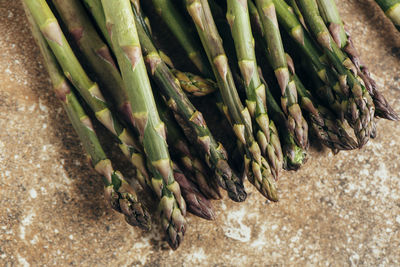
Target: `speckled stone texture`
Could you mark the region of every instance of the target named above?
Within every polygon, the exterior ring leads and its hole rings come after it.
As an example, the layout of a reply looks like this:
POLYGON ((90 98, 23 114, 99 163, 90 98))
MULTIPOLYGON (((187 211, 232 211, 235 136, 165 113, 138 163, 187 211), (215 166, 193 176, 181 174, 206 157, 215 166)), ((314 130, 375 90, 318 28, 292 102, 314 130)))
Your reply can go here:
MULTIPOLYGON (((284 173, 279 182, 281 200, 276 204, 269 204, 246 182, 249 198, 244 204, 236 204, 225 197, 223 201, 214 202, 218 220, 212 223, 188 215, 189 227, 183 244, 177 252, 169 251, 158 228, 148 234, 128 226, 121 216, 106 207, 99 178, 88 166, 79 142, 59 103, 53 95, 39 52, 32 39, 19 1, 0 0, 0 252, 0 266, 191 266, 195 265, 220 266, 282 266, 286 265, 311 266, 400 266, 400 166, 398 161, 400 149, 400 124, 381 120, 378 124, 378 136, 363 149, 334 156, 328 151, 311 150, 311 158, 298 173, 284 173)), ((340 0, 339 5, 356 45, 384 93, 400 113, 400 36, 371 0, 340 0)), ((112 150, 115 157, 120 152, 107 141, 107 148, 112 150)), ((127 165, 123 162, 117 165, 129 176, 127 165)))

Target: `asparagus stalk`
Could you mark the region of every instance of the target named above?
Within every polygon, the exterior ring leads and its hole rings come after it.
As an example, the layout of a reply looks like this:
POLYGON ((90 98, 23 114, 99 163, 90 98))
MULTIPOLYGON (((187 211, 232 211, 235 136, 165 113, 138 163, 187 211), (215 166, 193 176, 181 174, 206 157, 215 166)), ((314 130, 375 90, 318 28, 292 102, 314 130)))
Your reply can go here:
POLYGON ((154 45, 150 37, 146 34, 145 27, 140 21, 139 12, 135 11, 136 20, 136 24, 144 58, 149 70, 149 74, 153 77, 159 88, 166 100, 168 105, 174 113, 174 115, 187 137, 193 145, 196 145, 203 155, 208 165, 214 173, 220 186, 227 191, 230 198, 235 201, 244 201, 246 197, 242 182, 230 167, 227 161, 227 154, 223 146, 214 139, 201 113, 195 108, 182 90, 174 75, 158 54, 158 50, 154 45))
POLYGON ((376 0, 377 3, 385 13, 387 17, 391 20, 398 30, 400 30, 400 0, 376 0))
MULTIPOLYGON (((231 28, 226 16, 226 4, 213 0, 209 0, 208 2, 218 31, 223 41, 223 47, 228 58, 228 63, 231 69, 234 81, 237 88, 238 92, 246 92, 246 87, 245 82, 243 79, 239 68, 234 39, 231 33, 231 28)), ((217 96, 217 105, 221 105, 223 101, 221 95, 217 96)))
POLYGON ((254 138, 251 123, 251 118, 248 109, 244 108, 239 98, 225 52, 219 34, 212 16, 208 2, 205 0, 186 0, 186 7, 195 24, 202 43, 214 72, 224 103, 228 108, 233 125, 233 129, 239 141, 243 144, 245 152, 244 158, 245 166, 245 172, 249 180, 264 196, 273 201, 277 201, 277 197, 275 185, 270 168, 266 160, 261 154, 261 150, 254 138))
POLYGON ((170 147, 170 153, 173 158, 177 158, 187 177, 197 184, 201 192, 207 197, 213 199, 220 199, 221 197, 217 185, 213 183, 208 175, 211 171, 204 166, 203 162, 197 158, 197 154, 189 144, 187 140, 172 114, 168 109, 168 107, 162 102, 161 97, 156 96, 157 105, 161 120, 165 123, 167 130, 167 141, 170 147))
MULTIPOLYGON (((198 75, 191 73, 187 72, 183 72, 176 69, 171 69, 172 72, 179 81, 181 87, 189 96, 196 97, 200 97, 208 95, 215 92, 218 89, 216 84, 212 79, 204 78, 198 75)), ((162 59, 161 53, 160 56, 162 59)))
POLYGON ((81 0, 81 1, 85 6, 92 16, 96 22, 96 23, 107 43, 112 48, 112 44, 111 39, 107 30, 106 23, 106 21, 103 8, 101 4, 101 0, 81 0))
POLYGON ((125 180, 123 176, 120 172, 113 169, 111 162, 107 157, 103 150, 94 130, 90 119, 86 114, 76 97, 70 84, 65 77, 46 41, 42 35, 39 28, 34 21, 30 12, 24 4, 24 8, 34 36, 43 56, 45 64, 52 82, 54 91, 57 97, 61 102, 66 112, 86 151, 89 155, 94 168, 99 174, 103 176, 103 182, 105 186, 105 196, 111 207, 125 216, 125 220, 131 225, 135 226, 139 226, 144 229, 149 230, 151 226, 150 221, 150 215, 138 199, 135 191, 125 180))
POLYGON ((362 63, 357 50, 354 46, 349 34, 345 29, 344 24, 341 18, 334 0, 318 0, 317 3, 322 16, 334 40, 337 44, 347 55, 351 59, 357 70, 357 74, 363 81, 374 102, 375 108, 375 116, 385 118, 391 120, 400 120, 400 118, 389 104, 383 95, 379 90, 375 81, 372 77, 367 67, 362 63))
POLYGON ((302 11, 305 20, 308 25, 310 30, 313 34, 339 75, 339 78, 341 82, 341 90, 348 98, 348 107, 351 112, 347 119, 352 126, 354 130, 360 146, 361 148, 368 141, 372 131, 374 128, 374 122, 373 120, 375 108, 371 97, 365 87, 360 81, 354 65, 351 61, 340 49, 334 41, 327 28, 319 12, 317 4, 314 0, 298 0, 299 7, 302 11))
POLYGON ((186 22, 176 7, 174 1, 170 0, 152 0, 153 5, 158 13, 182 46, 189 58, 198 69, 208 78, 212 78, 213 76, 210 66, 206 59, 204 55, 204 51, 200 45, 196 42, 196 38, 187 38, 187 36, 194 36, 192 32, 190 27, 186 27, 187 23, 186 22))
POLYGON ((281 101, 281 105, 284 112, 288 118, 289 131, 292 132, 298 145, 305 149, 308 147, 308 126, 303 116, 297 101, 297 92, 295 83, 291 77, 289 72, 284 50, 277 20, 274 2, 271 0, 255 0, 256 4, 261 20, 263 28, 263 36, 266 42, 269 51, 268 58, 270 63, 274 70, 282 94, 281 101))
POLYGON ((143 58, 135 24, 134 18, 129 0, 114 1, 112 0, 102 0, 106 21, 106 26, 109 31, 115 54, 121 70, 123 80, 130 100, 132 113, 131 121, 135 126, 138 132, 146 154, 149 161, 148 167, 153 175, 152 180, 152 187, 160 199, 160 208, 162 219, 162 224, 167 234, 169 244, 173 249, 177 249, 183 239, 186 226, 186 222, 184 218, 186 208, 185 202, 182 197, 179 185, 174 179, 172 165, 166 142, 166 138, 165 127, 159 117, 152 93, 143 58))
POLYGON ((297 17, 303 26, 304 27, 306 28, 306 24, 305 23, 304 18, 300 10, 296 1, 297 0, 286 0, 286 1, 291 7, 294 13, 297 17))
MULTIPOLYGON (((103 88, 113 96, 118 105, 120 110, 124 110, 124 106, 128 105, 125 90, 121 89, 124 87, 121 76, 107 45, 103 41, 91 23, 84 8, 78 0, 72 0, 68 1, 60 0, 52 0, 65 25, 73 37, 75 42, 86 59, 103 88)), ((128 132, 133 145, 123 145, 121 148, 125 155, 137 169, 137 177, 142 186, 144 187, 148 178, 148 174, 146 169, 144 156, 141 148, 131 132, 128 132)))
POLYGON ((342 48, 346 46, 347 40, 346 31, 345 31, 343 22, 340 17, 338 9, 335 2, 331 0, 317 0, 316 2, 318 6, 321 16, 326 23, 331 33, 333 38, 338 46, 342 48))
POLYGON ((263 155, 267 157, 272 172, 275 178, 278 177, 282 167, 283 158, 281 146, 276 128, 274 122, 269 119, 264 103, 265 95, 265 86, 262 84, 258 74, 258 68, 255 54, 254 45, 249 16, 247 1, 227 0, 227 19, 231 27, 231 30, 235 45, 238 62, 242 77, 245 82, 247 99, 246 104, 251 116, 255 122, 254 128, 257 133, 256 134, 263 155))
MULTIPOLYGON (((263 83, 266 87, 267 97, 270 99, 266 99, 266 105, 268 108, 270 116, 277 123, 278 133, 279 133, 284 155, 283 161, 283 165, 284 169, 289 170, 298 170, 301 166, 307 159, 307 152, 296 144, 295 140, 293 135, 288 131, 287 122, 285 115, 276 102, 270 91, 270 90, 262 75, 261 69, 259 69, 260 78, 263 83)), ((255 5, 252 1, 249 1, 248 4, 252 28, 256 40, 257 46, 261 44, 261 48, 266 49, 265 39, 261 38, 263 32, 261 19, 258 13, 257 7, 255 5)), ((259 53, 259 56, 266 56, 268 53, 259 53)))
POLYGON ((259 70, 260 76, 261 81, 266 85, 266 103, 271 117, 277 124, 278 131, 282 145, 284 158, 283 165, 284 169, 289 170, 297 170, 306 162, 307 158, 307 152, 299 146, 295 142, 294 138, 288 129, 287 124, 287 118, 282 110, 280 106, 276 101, 265 81, 261 73, 261 70, 259 70))

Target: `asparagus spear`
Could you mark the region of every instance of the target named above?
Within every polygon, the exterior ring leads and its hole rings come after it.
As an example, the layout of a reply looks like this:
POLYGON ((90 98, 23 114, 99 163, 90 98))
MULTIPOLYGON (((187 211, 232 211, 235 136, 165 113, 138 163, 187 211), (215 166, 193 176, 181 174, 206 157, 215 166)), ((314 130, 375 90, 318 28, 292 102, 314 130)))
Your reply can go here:
POLYGON ((81 1, 90 13, 94 19, 96 23, 107 43, 112 48, 112 44, 111 39, 108 33, 106 25, 106 21, 103 8, 101 4, 101 0, 81 0, 81 1))
POLYGON ((162 18, 182 46, 188 56, 195 66, 208 78, 212 78, 213 76, 210 66, 205 57, 204 52, 201 46, 196 42, 196 38, 187 38, 187 36, 194 36, 192 32, 190 27, 186 27, 187 24, 182 16, 176 7, 174 1, 170 0, 152 0, 153 5, 158 13, 162 18))
MULTIPOLYGON (((223 47, 228 58, 228 63, 231 69, 234 81, 237 88, 238 92, 242 92, 246 93, 246 86, 241 74, 238 63, 238 58, 236 52, 235 43, 233 37, 231 33, 231 28, 229 23, 227 19, 226 13, 227 7, 221 1, 209 0, 208 2, 218 31, 223 41, 223 47)), ((217 105, 220 105, 223 101, 221 95, 217 96, 217 105)))
MULTIPOLYGON (((307 152, 296 144, 294 137, 288 130, 287 124, 287 120, 284 113, 276 102, 270 91, 270 90, 262 75, 261 69, 259 69, 259 75, 261 80, 266 87, 266 96, 270 99, 266 99, 266 105, 268 108, 270 116, 277 124, 278 131, 280 138, 283 150, 284 157, 283 160, 283 165, 284 169, 289 170, 298 170, 301 166, 307 159, 307 152)), ((253 2, 249 0, 248 4, 252 28, 255 38, 257 45, 264 49, 268 49, 266 47, 265 40, 261 38, 262 34, 262 23, 257 8, 253 2)), ((262 56, 265 57, 268 53, 258 53, 258 56, 262 56)))
POLYGON ((230 167, 227 161, 227 154, 223 146, 214 139, 201 113, 195 108, 182 90, 174 75, 158 54, 158 50, 154 45, 150 37, 146 34, 145 27, 140 21, 139 14, 134 7, 136 19, 136 25, 144 57, 150 74, 158 85, 167 102, 168 105, 172 110, 177 121, 181 126, 185 134, 192 144, 197 146, 199 150, 204 156, 208 165, 214 173, 220 186, 227 191, 230 198, 235 201, 244 201, 246 197, 242 182, 230 167))
POLYGON ((187 9, 195 24, 199 35, 213 69, 224 103, 228 108, 230 117, 233 124, 233 129, 238 139, 244 146, 245 153, 244 157, 245 167, 245 172, 249 180, 264 196, 273 201, 277 201, 276 189, 269 165, 266 160, 261 154, 260 147, 254 139, 251 123, 251 118, 248 109, 244 108, 239 98, 228 63, 227 57, 223 48, 221 39, 212 17, 209 5, 206 0, 186 0, 187 9))
POLYGON ((354 65, 348 57, 340 49, 334 41, 327 28, 318 10, 318 6, 314 0, 299 0, 297 1, 302 12, 305 20, 308 25, 310 30, 313 34, 329 59, 335 68, 340 77, 341 85, 341 89, 348 98, 348 107, 351 112, 347 119, 354 129, 360 146, 361 147, 368 141, 372 131, 374 128, 374 122, 373 120, 375 108, 371 97, 363 84, 359 80, 354 65))
POLYGON ((344 51, 354 64, 357 70, 357 74, 363 81, 374 102, 375 108, 375 116, 385 118, 391 120, 400 120, 400 118, 389 104, 383 95, 378 89, 375 81, 372 77, 367 67, 362 63, 357 50, 354 46, 349 34, 345 29, 344 24, 341 18, 334 0, 318 0, 317 3, 322 17, 327 25, 330 32, 334 40, 340 48, 344 51))
POLYGON ((335 2, 331 0, 317 0, 316 2, 318 6, 321 16, 326 23, 331 33, 333 38, 339 47, 344 48, 347 42, 346 40, 347 38, 343 22, 340 17, 338 9, 335 2))
POLYGON ((181 242, 185 233, 186 223, 184 216, 186 208, 180 189, 179 185, 174 179, 172 165, 167 146, 165 128, 159 117, 151 89, 150 83, 147 74, 136 29, 134 18, 129 0, 114 1, 112 0, 102 0, 107 28, 109 30, 114 52, 120 67, 124 83, 130 100, 132 113, 131 119, 138 132, 146 154, 149 161, 148 167, 153 175, 152 182, 153 189, 157 194, 160 199, 160 207, 162 219, 162 224, 167 234, 169 244, 173 249, 177 249, 181 242))
MULTIPOLYGON (((124 106, 129 105, 125 92, 122 88, 124 86, 118 69, 112 57, 108 47, 103 41, 91 23, 84 8, 78 0, 72 0, 68 1, 60 0, 52 0, 55 6, 68 30, 74 38, 74 40, 95 74, 103 88, 112 95, 118 104, 120 110, 124 110, 124 106)), ((137 176, 139 181, 144 188, 145 182, 148 178, 148 174, 146 169, 144 156, 141 148, 133 134, 129 132, 133 145, 125 145, 121 147, 123 152, 137 169, 137 176)))
POLYGON ((255 122, 254 128, 257 133, 256 134, 263 155, 267 157, 272 172, 275 178, 278 177, 282 167, 283 155, 282 156, 281 146, 274 122, 270 120, 264 105, 265 93, 265 86, 261 82, 258 73, 254 47, 253 37, 251 29, 247 1, 227 0, 227 19, 231 27, 231 30, 235 45, 238 62, 242 77, 245 82, 247 99, 246 106, 255 122))
POLYGON ((262 32, 268 48, 268 58, 270 63, 273 68, 280 87, 282 96, 281 99, 281 105, 284 112, 288 118, 289 126, 289 131, 292 132, 298 145, 305 149, 308 147, 308 126, 302 114, 300 107, 297 102, 297 96, 296 85, 289 73, 288 67, 277 21, 274 2, 271 0, 255 0, 256 4, 263 28, 262 32))
POLYGON ((210 170, 204 166, 202 161, 197 158, 197 154, 189 144, 182 131, 168 108, 156 93, 155 97, 159 113, 161 120, 165 123, 167 131, 167 141, 170 147, 170 153, 173 158, 177 158, 187 177, 197 184, 200 190, 206 197, 214 199, 220 199, 221 197, 217 186, 209 177, 210 170))
POLYGON ((52 82, 55 94, 60 100, 66 112, 86 151, 89 155, 95 170, 103 176, 103 182, 105 186, 105 196, 111 207, 125 216, 125 220, 130 224, 134 226, 139 226, 144 229, 149 230, 151 226, 150 221, 150 217, 147 211, 139 201, 134 190, 125 180, 123 176, 120 172, 113 169, 111 162, 107 157, 103 150, 94 130, 90 119, 85 113, 76 97, 70 84, 65 77, 46 41, 42 35, 39 28, 34 21, 30 12, 24 4, 24 8, 34 36, 43 56, 45 64, 52 82))
POLYGON ((398 30, 400 30, 400 0, 376 0, 377 3, 385 13, 387 17, 391 20, 398 30))
POLYGON ((297 170, 306 162, 307 158, 307 152, 296 144, 294 138, 288 129, 287 124, 287 118, 279 105, 275 100, 261 73, 261 70, 259 70, 260 76, 261 81, 266 85, 266 103, 272 119, 276 122, 282 145, 284 157, 284 163, 283 167, 287 170, 297 170))
POLYGON ((297 17, 303 26, 304 27, 306 28, 306 24, 305 23, 304 18, 300 10, 296 1, 297 0, 286 0, 286 1, 291 7, 294 13, 297 17))

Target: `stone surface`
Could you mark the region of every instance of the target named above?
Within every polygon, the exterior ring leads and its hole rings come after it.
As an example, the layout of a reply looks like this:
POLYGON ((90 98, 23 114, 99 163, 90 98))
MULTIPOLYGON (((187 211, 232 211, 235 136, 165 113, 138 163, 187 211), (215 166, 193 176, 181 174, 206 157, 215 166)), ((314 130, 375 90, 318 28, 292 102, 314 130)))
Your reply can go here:
MULTIPOLYGON (((162 240, 163 236, 157 227, 150 233, 144 233, 127 225, 120 216, 109 209, 105 204, 99 178, 88 166, 77 138, 60 105, 54 97, 39 53, 29 32, 20 2, 0 0, 0 210, 0 266, 64 266, 68 265, 87 266, 185 266, 200 265, 223 266, 279 266, 283 265, 344 266, 400 266, 400 167, 398 159, 400 150, 400 124, 381 120, 378 124, 378 137, 362 149, 333 156, 329 151, 311 151, 311 160, 297 173, 285 173, 279 182, 281 200, 276 204, 269 204, 247 183, 249 198, 244 204, 236 204, 226 198, 214 204, 218 218, 212 223, 188 215, 189 226, 184 242, 178 251, 172 252, 162 240)), ((340 0, 339 5, 362 56, 385 94, 398 112, 400 112, 400 36, 371 0, 348 1, 340 0)), ((117 162, 125 174, 130 174, 126 164, 117 162)), ((112 150, 114 156, 119 153, 115 146, 107 143, 107 148, 112 150)))

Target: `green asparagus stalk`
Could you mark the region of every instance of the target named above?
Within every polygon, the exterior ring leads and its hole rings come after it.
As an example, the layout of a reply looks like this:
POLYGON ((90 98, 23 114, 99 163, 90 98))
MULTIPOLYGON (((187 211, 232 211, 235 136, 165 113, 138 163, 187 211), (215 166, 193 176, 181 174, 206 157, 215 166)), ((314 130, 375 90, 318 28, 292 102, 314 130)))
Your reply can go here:
MULTIPOLYGON (((172 72, 179 81, 181 87, 189 96, 196 97, 200 97, 208 95, 215 92, 218 88, 216 83, 212 79, 204 78, 198 75, 187 72, 183 72, 176 69, 172 69, 172 72)), ((162 59, 161 53, 160 56, 162 59)))
POLYGON ((339 75, 339 78, 341 82, 341 89, 344 95, 348 96, 348 107, 351 112, 347 119, 352 126, 354 130, 360 146, 361 148, 368 141, 372 131, 374 128, 374 122, 373 120, 375 108, 371 97, 365 87, 360 81, 354 65, 344 52, 343 53, 334 41, 321 16, 318 9, 318 6, 314 0, 299 0, 297 1, 302 12, 305 20, 310 30, 313 34, 339 75))
POLYGON ((346 46, 347 40, 346 31, 345 31, 343 22, 340 17, 338 9, 334 0, 317 0, 316 2, 318 6, 321 16, 326 23, 328 24, 329 30, 331 33, 333 38, 338 46, 342 48, 346 46))
MULTIPOLYGON (((307 156, 307 152, 297 145, 293 135, 289 133, 287 125, 287 121, 283 112, 275 101, 269 89, 267 84, 262 76, 261 70, 259 69, 260 78, 263 83, 266 87, 267 97, 272 99, 266 99, 266 105, 268 108, 270 116, 277 124, 278 132, 279 133, 284 155, 283 162, 284 162, 283 167, 287 170, 298 170, 305 161, 307 156)), ((263 33, 261 19, 258 13, 257 7, 255 5, 252 1, 249 1, 248 4, 252 28, 255 38, 257 45, 264 49, 268 49, 265 43, 265 40, 261 37, 263 33)), ((265 57, 268 53, 258 53, 258 56, 262 56, 265 57)))
POLYGON ((186 0, 186 7, 195 24, 202 43, 214 72, 224 103, 227 107, 233 124, 233 129, 239 141, 243 144, 245 152, 244 158, 245 166, 245 172, 249 180, 264 196, 273 201, 277 201, 277 197, 275 185, 270 168, 266 160, 261 154, 261 150, 254 138, 251 123, 251 117, 248 109, 244 108, 239 98, 225 52, 219 34, 212 16, 208 2, 205 0, 186 0))
POLYGON ((204 51, 200 45, 196 42, 196 38, 187 38, 187 36, 195 36, 191 31, 190 27, 186 27, 187 23, 186 22, 176 7, 174 1, 170 0, 152 0, 153 5, 158 13, 182 46, 188 56, 195 66, 208 78, 212 78, 213 76, 210 66, 207 60, 204 55, 204 51))
MULTIPOLYGON (((233 37, 231 33, 231 28, 226 16, 226 5, 220 1, 210 0, 208 2, 218 31, 223 41, 223 47, 228 58, 228 63, 230 67, 236 87, 239 92, 246 92, 246 86, 241 74, 238 63, 238 59, 236 53, 235 43, 233 37)), ((223 101, 221 95, 217 96, 217 105, 221 105, 223 101)))
MULTIPOLYGON (((72 0, 68 1, 60 0, 52 0, 55 6, 69 32, 74 38, 74 40, 100 82, 100 85, 110 93, 118 104, 120 110, 124 110, 126 105, 128 105, 125 90, 121 89, 124 87, 121 76, 107 45, 103 41, 90 21, 84 8, 78 0, 72 0)), ((125 155, 137 169, 137 176, 139 181, 144 188, 145 182, 148 178, 148 174, 146 169, 144 156, 141 147, 133 136, 129 131, 133 145, 123 145, 121 148, 125 155)))
POLYGON ((306 28, 306 24, 305 23, 304 18, 299 8, 297 2, 296 4, 296 0, 286 0, 286 1, 291 7, 293 11, 303 26, 304 27, 306 28))
POLYGON ((187 140, 172 114, 168 108, 156 93, 155 97, 159 113, 161 120, 165 123, 167 131, 167 142, 169 145, 172 158, 176 158, 188 178, 198 185, 201 192, 207 197, 211 199, 220 199, 221 197, 217 186, 210 178, 208 174, 212 171, 206 168, 201 160, 197 158, 197 154, 189 144, 187 140))
POLYGON ((288 129, 287 122, 287 118, 282 110, 280 106, 276 101, 265 81, 261 73, 261 70, 259 70, 260 78, 262 82, 266 85, 266 103, 272 119, 277 123, 277 127, 280 138, 282 145, 284 158, 283 165, 284 169, 289 170, 297 170, 306 162, 307 158, 307 151, 298 146, 295 141, 294 138, 288 129))
POLYGON ((131 225, 135 226, 139 226, 144 229, 149 230, 151 226, 150 221, 150 216, 144 206, 140 203, 134 190, 125 180, 123 176, 120 172, 113 169, 111 162, 107 157, 103 150, 94 130, 90 119, 86 114, 73 92, 72 87, 65 77, 57 61, 49 47, 40 30, 33 19, 31 13, 24 4, 24 8, 30 24, 32 32, 39 46, 57 97, 61 102, 66 112, 86 151, 89 155, 95 170, 103 176, 103 182, 105 186, 105 196, 111 207, 125 216, 125 220, 131 225))
POLYGON ((131 120, 139 134, 141 143, 142 143, 149 162, 148 167, 153 175, 152 180, 152 187, 160 199, 160 208, 162 219, 162 224, 167 234, 169 244, 173 249, 177 249, 183 239, 186 226, 186 222, 184 218, 186 208, 185 202, 182 197, 179 185, 174 179, 172 165, 166 142, 166 138, 165 127, 159 117, 153 96, 152 91, 143 58, 141 53, 141 49, 130 2, 127 0, 116 1, 110 0, 102 0, 106 22, 106 26, 109 31, 115 55, 119 64, 125 86, 130 100, 132 113, 131 120))
POLYGON ((391 20, 398 30, 400 30, 400 0, 376 0, 377 3, 385 13, 387 17, 391 20))
POLYGON ((258 74, 258 68, 255 54, 253 37, 250 22, 247 1, 231 0, 227 0, 227 19, 231 28, 232 35, 234 40, 238 62, 242 77, 245 82, 247 99, 246 104, 251 116, 255 122, 254 128, 257 133, 256 134, 263 155, 267 157, 272 172, 275 178, 278 177, 282 167, 283 158, 281 146, 276 128, 274 122, 269 119, 264 103, 265 101, 265 86, 262 84, 258 74))
POLYGON ((270 63, 274 70, 282 94, 281 101, 281 105, 284 112, 288 118, 289 126, 289 131, 292 132, 298 145, 305 149, 308 147, 308 126, 302 114, 301 109, 297 101, 297 94, 296 85, 289 72, 284 50, 276 15, 275 6, 273 0, 255 0, 256 4, 263 28, 263 36, 266 42, 269 51, 268 58, 270 63))
POLYGON ((357 69, 357 74, 363 81, 374 102, 375 108, 375 116, 385 118, 391 120, 400 120, 400 118, 389 104, 383 95, 379 90, 375 81, 372 77, 367 67, 362 63, 357 50, 353 44, 349 34, 345 29, 344 24, 341 18, 334 0, 318 0, 317 3, 322 17, 327 25, 330 32, 334 40, 337 44, 347 55, 351 60, 357 69))
POLYGON ((94 19, 96 23, 107 43, 112 48, 112 44, 111 39, 108 33, 106 25, 106 21, 103 8, 101 4, 101 0, 81 0, 82 4, 83 3, 94 19))
POLYGON ((145 27, 140 21, 140 14, 136 10, 135 14, 136 18, 136 24, 144 58, 149 70, 149 74, 152 76, 166 100, 168 105, 173 112, 175 117, 186 135, 193 145, 196 145, 204 156, 206 162, 215 175, 220 186, 227 191, 230 198, 235 201, 244 201, 246 197, 242 182, 230 167, 227 161, 227 154, 223 146, 214 139, 201 113, 195 108, 182 90, 174 75, 158 54, 158 51, 149 36, 146 34, 145 27))

